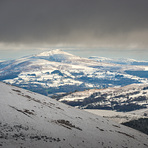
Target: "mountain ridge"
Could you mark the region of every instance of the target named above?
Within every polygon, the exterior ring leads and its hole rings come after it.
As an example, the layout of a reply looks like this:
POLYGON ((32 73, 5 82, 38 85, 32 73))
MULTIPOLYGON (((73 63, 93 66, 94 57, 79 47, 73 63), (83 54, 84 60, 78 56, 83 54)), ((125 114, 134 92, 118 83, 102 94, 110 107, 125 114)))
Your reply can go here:
POLYGON ((128 85, 134 83, 148 83, 147 73, 146 68, 148 67, 144 66, 125 65, 113 64, 103 63, 73 55, 68 53, 61 50, 51 50, 53 51, 48 51, 14 60, 9 61, 5 61, 0 64, 0 80, 14 85, 47 95, 59 93, 71 92, 78 90, 82 90, 96 88, 102 88, 128 85))
POLYGON ((115 64, 130 65, 143 65, 148 66, 148 61, 142 60, 138 60, 126 58, 109 58, 97 56, 92 56, 90 57, 89 58, 89 59, 100 62, 111 63, 115 64))

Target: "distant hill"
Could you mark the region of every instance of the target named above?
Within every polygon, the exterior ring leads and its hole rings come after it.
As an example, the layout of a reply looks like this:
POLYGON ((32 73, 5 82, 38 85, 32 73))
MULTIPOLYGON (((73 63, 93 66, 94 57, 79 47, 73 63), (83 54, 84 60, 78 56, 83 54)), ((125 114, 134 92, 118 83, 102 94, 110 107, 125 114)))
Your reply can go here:
POLYGON ((116 64, 127 65, 141 65, 148 66, 148 61, 140 61, 132 59, 120 58, 115 58, 117 59, 113 58, 109 58, 97 56, 92 56, 90 57, 89 58, 89 59, 94 60, 99 62, 108 63, 116 64))
POLYGON ((29 56, 14 60, 1 62, 0 65, 0 80, 32 91, 49 96, 54 95, 61 93, 73 92, 79 90, 91 89, 96 88, 103 88, 119 86, 123 86, 135 83, 148 83, 148 66, 134 65, 123 65, 114 63, 110 63, 100 62, 94 60, 73 55, 58 49, 56 50, 47 51, 39 54, 29 56))
POLYGON ((88 90, 75 92, 63 95, 55 96, 53 97, 60 101, 75 107, 86 109, 96 109, 113 110, 123 112, 127 112, 135 110, 143 109, 144 108, 148 108, 148 84, 132 84, 127 86, 115 88, 98 89, 94 89, 88 90))

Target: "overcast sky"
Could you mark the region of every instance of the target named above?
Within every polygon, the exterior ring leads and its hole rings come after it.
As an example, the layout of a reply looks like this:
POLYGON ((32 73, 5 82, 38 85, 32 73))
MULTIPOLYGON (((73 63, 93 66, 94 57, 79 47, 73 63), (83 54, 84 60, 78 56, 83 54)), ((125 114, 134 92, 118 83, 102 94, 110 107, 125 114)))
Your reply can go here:
POLYGON ((87 56, 90 54, 97 54, 101 56, 108 55, 117 56, 121 57, 122 56, 134 58, 139 58, 147 59, 146 55, 148 52, 148 0, 0 0, 0 59, 5 59, 17 56, 16 52, 21 56, 25 53, 27 54, 50 48, 62 48, 73 53, 82 54, 77 49, 85 50, 86 55, 82 55, 87 56))

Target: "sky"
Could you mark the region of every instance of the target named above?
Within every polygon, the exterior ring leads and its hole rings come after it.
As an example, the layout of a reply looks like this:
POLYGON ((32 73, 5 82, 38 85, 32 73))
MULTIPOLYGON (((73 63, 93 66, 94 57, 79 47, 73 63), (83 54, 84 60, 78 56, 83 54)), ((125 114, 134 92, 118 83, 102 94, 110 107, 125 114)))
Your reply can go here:
POLYGON ((17 58, 23 56, 40 52, 46 50, 59 48, 76 55, 87 57, 95 55, 96 56, 133 58, 141 60, 148 60, 147 56, 148 54, 148 0, 0 0, 0 59, 4 60, 17 58))

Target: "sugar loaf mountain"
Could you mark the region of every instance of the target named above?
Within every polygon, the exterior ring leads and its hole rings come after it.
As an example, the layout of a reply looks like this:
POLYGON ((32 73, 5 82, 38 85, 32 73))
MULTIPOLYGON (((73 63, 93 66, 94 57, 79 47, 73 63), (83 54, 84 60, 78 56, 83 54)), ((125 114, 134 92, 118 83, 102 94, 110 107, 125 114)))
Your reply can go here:
POLYGON ((112 59, 101 57, 93 56, 89 58, 84 58, 70 54, 61 50, 56 49, 29 56, 14 60, 0 62, 0 80, 4 82, 39 93, 44 95, 49 96, 70 105, 81 108, 86 109, 103 109, 121 111, 130 111, 134 110, 147 108, 148 92, 148 61, 139 61, 131 59, 112 59))
POLYGON ((120 60, 121 64, 116 59, 113 63, 113 60, 106 60, 105 58, 99 61, 99 57, 82 58, 68 53, 58 49, 55 50, 52 50, 35 55, 29 56, 14 60, 8 61, 0 62, 0 80, 5 82, 11 84, 30 90, 36 92, 49 96, 55 94, 63 93, 68 92, 73 92, 79 90, 91 89, 96 88, 105 88, 119 86, 123 86, 135 83, 148 83, 148 62, 142 62, 138 61, 130 62, 133 60, 120 60), (136 66, 135 63, 139 63, 136 66))

